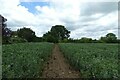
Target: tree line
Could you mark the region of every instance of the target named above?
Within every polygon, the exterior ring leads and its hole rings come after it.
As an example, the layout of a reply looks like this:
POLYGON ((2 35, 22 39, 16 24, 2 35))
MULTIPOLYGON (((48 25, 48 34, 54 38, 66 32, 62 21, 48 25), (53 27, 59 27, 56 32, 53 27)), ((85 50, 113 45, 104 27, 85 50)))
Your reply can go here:
POLYGON ((17 31, 13 31, 8 28, 7 27, 6 23, 4 23, 8 20, 3 17, 2 18, 2 43, 5 44, 17 43, 28 42, 48 42, 57 43, 62 42, 67 43, 71 42, 69 43, 116 43, 120 42, 119 38, 118 40, 115 34, 113 33, 109 33, 105 35, 107 36, 102 37, 101 36, 99 40, 98 40, 90 38, 84 37, 83 37, 80 39, 75 39, 69 38, 70 36, 70 31, 65 28, 65 26, 61 25, 56 25, 51 27, 50 31, 46 32, 48 33, 43 34, 43 36, 42 37, 38 37, 36 36, 34 31, 32 29, 23 27, 23 28, 18 29, 17 31))

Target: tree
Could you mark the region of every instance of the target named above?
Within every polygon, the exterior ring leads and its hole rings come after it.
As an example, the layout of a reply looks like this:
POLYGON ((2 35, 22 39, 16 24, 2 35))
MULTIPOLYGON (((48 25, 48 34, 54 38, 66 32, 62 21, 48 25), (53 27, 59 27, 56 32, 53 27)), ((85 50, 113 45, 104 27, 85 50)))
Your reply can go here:
POLYGON ((56 26, 52 26, 51 31, 52 36, 56 37, 58 40, 64 40, 66 38, 67 39, 70 35, 69 36, 70 32, 70 31, 67 30, 64 26, 60 25, 54 25, 56 26))
POLYGON ((18 37, 17 32, 18 31, 12 31, 11 34, 12 37, 18 37))
POLYGON ((11 37, 10 39, 10 43, 20 43, 27 42, 27 40, 25 39, 23 39, 19 37, 11 37))
POLYGON ((43 40, 43 38, 41 37, 35 37, 34 40, 34 42, 42 42, 43 40))
POLYGON ((10 43, 20 43, 27 42, 27 40, 22 38, 18 37, 17 31, 13 31, 11 32, 10 43))
POLYGON ((85 43, 91 43, 92 42, 92 38, 82 37, 80 40, 80 42, 85 43))
POLYGON ((111 43, 113 43, 117 41, 117 39, 116 35, 112 33, 108 33, 106 36, 106 42, 111 43))
POLYGON ((12 31, 8 28, 7 29, 7 24, 5 23, 7 20, 7 19, 0 15, 0 24, 1 26, 0 27, 2 27, 2 43, 5 44, 9 43, 10 38, 11 34, 12 31))
POLYGON ((36 37, 35 32, 29 28, 24 28, 26 27, 19 29, 17 31, 18 37, 25 39, 29 42, 33 42, 35 37, 36 37))
POLYGON ((113 43, 117 42, 117 38, 115 34, 111 33, 108 33, 105 37, 101 37, 100 40, 100 42, 113 43))
POLYGON ((101 43, 105 43, 107 40, 107 38, 105 37, 101 37, 99 41, 101 43))
POLYGON ((74 39, 73 38, 69 38, 68 41, 69 42, 74 42, 74 39))
POLYGON ((56 26, 52 26, 51 30, 44 34, 43 37, 45 41, 57 43, 58 42, 60 42, 65 39, 69 39, 67 38, 71 35, 69 35, 70 33, 71 32, 67 30, 64 26, 60 25, 54 25, 56 26))

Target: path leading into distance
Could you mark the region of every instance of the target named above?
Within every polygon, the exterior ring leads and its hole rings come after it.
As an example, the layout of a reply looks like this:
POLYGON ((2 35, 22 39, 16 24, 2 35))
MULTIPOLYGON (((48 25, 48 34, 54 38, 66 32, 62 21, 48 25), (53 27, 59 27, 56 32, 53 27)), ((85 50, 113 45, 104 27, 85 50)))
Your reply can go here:
POLYGON ((45 66, 42 76, 44 78, 79 78, 80 76, 80 75, 79 71, 75 71, 67 62, 62 53, 61 53, 57 44, 55 44, 54 47, 51 58, 50 59, 45 66))

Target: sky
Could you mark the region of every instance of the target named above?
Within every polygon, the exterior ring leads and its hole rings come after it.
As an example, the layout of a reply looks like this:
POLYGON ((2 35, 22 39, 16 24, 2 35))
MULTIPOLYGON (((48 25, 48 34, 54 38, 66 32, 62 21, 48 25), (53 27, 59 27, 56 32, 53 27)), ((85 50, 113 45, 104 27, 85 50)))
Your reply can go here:
POLYGON ((52 26, 57 25, 64 25, 70 32, 71 30, 70 37, 71 38, 78 39, 84 37, 92 38, 94 39, 98 39, 102 36, 104 36, 108 33, 114 33, 118 38, 118 0, 107 0, 104 2, 102 2, 106 0, 98 0, 95 3, 95 0, 83 0, 85 1, 79 0, 8 0, 0 0, 0 14, 6 18, 7 18, 7 27, 14 31, 21 28, 25 27, 30 28, 34 31, 38 37, 42 37, 46 32, 50 30, 52 26))

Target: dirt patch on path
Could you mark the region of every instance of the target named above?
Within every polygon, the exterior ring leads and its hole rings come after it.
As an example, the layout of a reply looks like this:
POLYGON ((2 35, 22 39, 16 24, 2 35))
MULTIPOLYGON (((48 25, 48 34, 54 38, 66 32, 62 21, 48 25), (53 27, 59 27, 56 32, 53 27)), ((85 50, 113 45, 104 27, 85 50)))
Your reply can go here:
POLYGON ((66 62, 66 61, 62 53, 61 53, 57 44, 55 44, 54 47, 53 52, 51 53, 53 53, 50 60, 48 61, 45 68, 44 69, 42 76, 44 78, 79 78, 79 72, 76 71, 72 69, 72 67, 67 63, 66 62))

